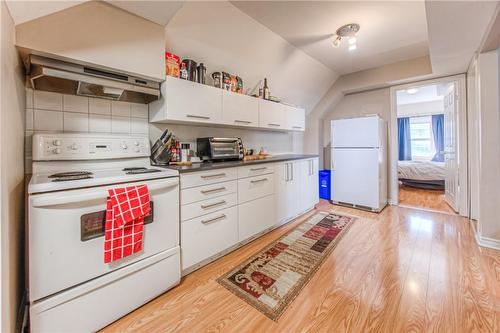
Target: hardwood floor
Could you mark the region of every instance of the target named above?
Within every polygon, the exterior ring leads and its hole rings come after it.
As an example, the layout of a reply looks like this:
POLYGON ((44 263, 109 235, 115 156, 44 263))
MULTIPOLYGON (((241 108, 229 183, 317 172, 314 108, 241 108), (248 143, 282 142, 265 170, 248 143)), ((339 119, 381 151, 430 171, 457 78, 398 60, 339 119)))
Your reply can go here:
POLYGON ((304 217, 274 231, 184 278, 180 285, 107 327, 101 332, 454 332, 500 332, 500 252, 477 247, 467 219, 457 216, 391 206, 376 214, 335 206, 322 201, 316 209, 354 215, 359 218, 295 300, 279 320, 274 322, 218 284, 215 279, 302 221, 304 217))
POLYGON ((451 214, 455 214, 452 208, 445 202, 444 195, 444 191, 436 190, 432 190, 420 189, 407 186, 403 185, 399 185, 399 205, 405 207, 418 208, 451 214))

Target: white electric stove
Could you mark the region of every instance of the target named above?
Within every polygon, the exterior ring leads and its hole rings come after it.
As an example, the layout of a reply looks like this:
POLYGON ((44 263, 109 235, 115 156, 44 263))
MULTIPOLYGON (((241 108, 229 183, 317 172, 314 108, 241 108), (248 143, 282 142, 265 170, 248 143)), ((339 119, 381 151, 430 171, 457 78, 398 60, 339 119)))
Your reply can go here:
POLYGON ((32 332, 90 332, 98 330, 174 286, 180 281, 179 218, 179 178, 176 170, 150 167, 149 158, 150 150, 148 137, 81 134, 36 134, 33 139, 33 175, 28 188, 29 196, 29 230, 28 234, 30 322, 32 332), (129 186, 134 184, 147 184, 150 193, 152 212, 145 220, 142 251, 109 264, 104 264, 104 224, 107 193, 109 188, 129 186))

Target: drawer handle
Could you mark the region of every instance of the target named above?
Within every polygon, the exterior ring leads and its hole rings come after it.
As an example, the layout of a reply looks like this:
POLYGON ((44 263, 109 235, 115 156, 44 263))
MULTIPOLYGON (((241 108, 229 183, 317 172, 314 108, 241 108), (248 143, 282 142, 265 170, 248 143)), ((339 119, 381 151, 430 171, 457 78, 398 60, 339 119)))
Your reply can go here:
POLYGON ((259 168, 251 168, 250 171, 256 171, 265 170, 268 168, 266 167, 261 167, 259 168))
POLYGON ((226 176, 226 173, 218 173, 220 174, 205 175, 200 177, 203 179, 208 179, 213 178, 222 177, 226 176))
POLYGON ((238 123, 249 124, 252 122, 250 121, 238 120, 234 120, 235 123, 238 123))
POLYGON ((201 220, 201 223, 206 224, 218 221, 222 219, 225 219, 226 217, 226 215, 224 214, 221 215, 207 220, 201 220))
POLYGON ((300 126, 294 126, 291 128, 298 129, 302 129, 302 127, 300 126))
POLYGON ((218 187, 220 188, 216 188, 207 190, 201 190, 200 192, 203 194, 208 194, 212 193, 226 190, 226 187, 218 187))
POLYGON ((249 181, 254 184, 257 183, 259 183, 264 182, 268 180, 267 178, 262 178, 264 179, 254 180, 249 181))
POLYGON ((280 127, 281 125, 280 124, 272 123, 268 123, 269 126, 280 127))
POLYGON ((207 119, 207 120, 211 118, 207 116, 203 116, 195 115, 187 114, 186 117, 191 118, 203 119, 207 119))
POLYGON ((202 210, 203 209, 207 209, 212 208, 217 206, 226 204, 226 202, 227 201, 224 200, 214 203, 206 205, 201 205, 202 210))

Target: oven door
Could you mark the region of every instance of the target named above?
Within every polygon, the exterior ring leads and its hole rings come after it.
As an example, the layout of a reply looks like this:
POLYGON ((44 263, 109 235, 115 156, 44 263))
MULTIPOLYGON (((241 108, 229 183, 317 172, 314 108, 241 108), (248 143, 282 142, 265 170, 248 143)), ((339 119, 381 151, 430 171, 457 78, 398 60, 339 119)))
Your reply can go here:
POLYGON ((30 300, 34 301, 121 268, 148 257, 179 245, 179 181, 177 177, 149 181, 91 188, 32 195, 29 198, 29 268, 30 300), (108 264, 104 264, 104 221, 108 189, 115 187, 123 187, 136 184, 147 184, 152 204, 152 213, 146 218, 143 236, 143 250, 132 255, 108 264))
POLYGON ((228 140, 224 141, 211 141, 211 149, 212 159, 216 160, 219 159, 239 159, 239 146, 237 141, 233 140, 228 140))

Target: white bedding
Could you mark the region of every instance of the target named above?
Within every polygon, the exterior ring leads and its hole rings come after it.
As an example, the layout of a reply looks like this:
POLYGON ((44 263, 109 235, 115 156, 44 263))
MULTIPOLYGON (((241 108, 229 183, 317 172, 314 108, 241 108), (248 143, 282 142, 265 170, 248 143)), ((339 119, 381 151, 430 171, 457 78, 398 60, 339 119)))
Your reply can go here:
POLYGON ((444 180, 445 174, 444 162, 422 161, 398 161, 398 179, 423 180, 444 180))

